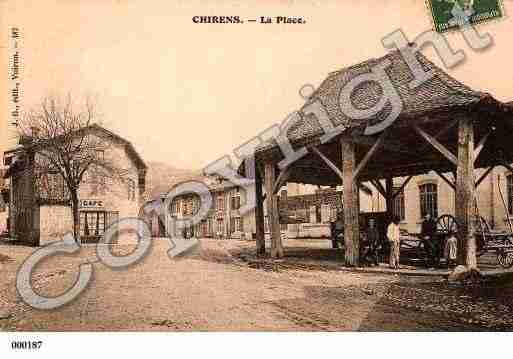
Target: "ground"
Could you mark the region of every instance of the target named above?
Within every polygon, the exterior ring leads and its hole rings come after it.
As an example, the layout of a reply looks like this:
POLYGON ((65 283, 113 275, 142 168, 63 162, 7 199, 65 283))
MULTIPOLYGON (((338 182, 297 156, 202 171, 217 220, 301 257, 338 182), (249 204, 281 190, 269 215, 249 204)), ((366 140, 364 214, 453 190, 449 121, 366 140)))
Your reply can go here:
MULTIPOLYGON (((152 331, 334 331, 357 330, 373 331, 414 330, 510 330, 513 326, 513 289, 511 277, 470 286, 448 283, 440 276, 409 276, 343 271, 334 266, 312 265, 281 261, 259 266, 246 257, 254 248, 254 242, 227 240, 201 240, 201 248, 181 258, 172 260, 165 254, 170 244, 164 239, 154 240, 151 252, 138 264, 123 270, 113 270, 98 262, 94 263, 94 278, 88 288, 73 302, 56 310, 44 311, 31 308, 20 300, 15 289, 15 277, 20 264, 34 249, 29 247, 0 245, 0 326, 3 330, 94 331, 152 331)), ((55 296, 74 283, 78 265, 88 260, 95 262, 95 249, 91 246, 82 248, 77 256, 55 256, 47 260, 36 269, 33 278, 35 286, 40 293, 47 296, 55 296)), ((286 240, 285 246, 303 246, 329 249, 329 241, 298 241, 286 240)), ((124 242, 114 248, 118 254, 128 253, 133 245, 124 242)))

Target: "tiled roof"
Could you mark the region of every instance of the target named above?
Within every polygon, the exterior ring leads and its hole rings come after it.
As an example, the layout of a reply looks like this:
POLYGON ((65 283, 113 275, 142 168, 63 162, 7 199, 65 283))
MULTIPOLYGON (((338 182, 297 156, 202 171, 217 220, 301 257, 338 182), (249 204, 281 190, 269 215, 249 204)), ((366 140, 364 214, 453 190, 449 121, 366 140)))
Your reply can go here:
MULTIPOLYGON (((370 73, 373 66, 387 60, 391 63, 385 70, 402 100, 403 106, 400 117, 406 118, 452 107, 470 105, 489 95, 472 89, 454 79, 430 61, 418 51, 416 55, 425 71, 433 70, 434 76, 414 89, 410 88, 409 83, 415 78, 398 49, 378 59, 374 59, 331 73, 314 93, 304 107, 313 102, 320 100, 334 126, 353 127, 363 123, 374 124, 380 122, 388 116, 392 108, 389 102, 381 111, 371 118, 363 120, 352 119, 342 112, 339 103, 339 96, 343 87, 360 74, 370 73)), ((353 91, 352 98, 353 105, 359 109, 371 108, 379 101, 382 95, 382 88, 376 82, 363 82, 353 91)), ((297 121, 289 127, 287 137, 292 142, 303 139, 322 135, 323 131, 318 122, 313 116, 304 116, 300 110, 301 116, 297 121)), ((256 151, 264 151, 277 145, 274 140, 263 145, 256 151)))
MULTIPOLYGON (((147 167, 141 156, 139 154, 135 149, 131 142, 97 124, 93 124, 86 127, 81 128, 76 132, 83 131, 87 131, 92 132, 101 133, 121 143, 124 147, 126 151, 128 156, 134 161, 138 169, 146 171, 147 167)), ((21 152, 35 145, 28 141, 25 144, 21 143, 24 139, 20 139, 20 143, 13 148, 5 152, 5 154, 21 152)), ((42 147, 46 146, 50 142, 57 141, 59 137, 48 139, 43 140, 36 145, 42 147)))
MULTIPOLYGON (((202 182, 209 188, 210 192, 221 192, 229 190, 237 187, 238 186, 232 183, 233 182, 226 181, 220 182, 222 183, 216 182, 210 182, 203 179, 192 178, 189 180, 194 181, 200 181, 202 182)), ((171 190, 171 187, 168 191, 160 193, 160 194, 149 199, 149 201, 156 200, 154 199, 161 198, 161 199, 166 198, 166 197, 171 190)))

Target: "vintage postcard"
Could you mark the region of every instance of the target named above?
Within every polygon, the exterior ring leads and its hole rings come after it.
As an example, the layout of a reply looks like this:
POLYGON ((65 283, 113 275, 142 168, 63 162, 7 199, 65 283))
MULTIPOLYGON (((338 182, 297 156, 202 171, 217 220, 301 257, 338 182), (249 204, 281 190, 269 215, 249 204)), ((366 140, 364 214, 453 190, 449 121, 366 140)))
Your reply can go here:
POLYGON ((50 356, 148 355, 144 348, 173 348, 173 355, 213 355, 212 347, 228 347, 232 356, 333 356, 341 345, 348 355, 431 355, 423 339, 382 333, 419 331, 440 333, 433 342, 448 356, 494 356, 507 340, 469 345, 470 337, 450 337, 440 332, 510 332, 513 328, 513 118, 512 20, 512 0, 453 0, 269 1, 17 0, 0 0, 0 339, 3 358, 16 353, 50 356), (369 337, 340 332, 378 332, 369 337))

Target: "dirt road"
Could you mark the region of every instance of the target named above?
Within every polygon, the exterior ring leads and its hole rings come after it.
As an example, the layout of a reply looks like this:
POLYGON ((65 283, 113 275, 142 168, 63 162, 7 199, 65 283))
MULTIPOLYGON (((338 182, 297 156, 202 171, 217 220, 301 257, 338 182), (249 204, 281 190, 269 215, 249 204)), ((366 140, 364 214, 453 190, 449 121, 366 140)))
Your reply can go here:
MULTIPOLYGON (((0 253, 9 257, 1 261, 0 308, 9 313, 8 318, 0 319, 0 327, 7 330, 95 331, 99 330, 120 331, 140 330, 145 331, 320 331, 361 330, 461 330, 510 329, 512 323, 499 319, 512 317, 512 300, 496 300, 502 291, 493 294, 493 289, 475 292, 442 283, 440 278, 423 278, 343 272, 331 269, 252 268, 237 256, 241 249, 251 245, 247 242, 202 240, 200 251, 177 260, 170 260, 166 254, 169 244, 164 240, 156 240, 149 255, 141 262, 124 270, 114 270, 95 262, 93 281, 77 300, 57 310, 43 311, 30 308, 18 298, 14 285, 16 272, 23 259, 34 250, 30 248, 0 246, 0 253)), ((41 264, 34 273, 34 282, 40 294, 54 297, 74 282, 78 264, 88 259, 95 260, 94 248, 86 247, 76 256, 55 256, 41 264)), ((130 250, 130 245, 120 245, 115 251, 126 252, 130 250)), ((499 285, 511 288, 511 281, 499 285)))

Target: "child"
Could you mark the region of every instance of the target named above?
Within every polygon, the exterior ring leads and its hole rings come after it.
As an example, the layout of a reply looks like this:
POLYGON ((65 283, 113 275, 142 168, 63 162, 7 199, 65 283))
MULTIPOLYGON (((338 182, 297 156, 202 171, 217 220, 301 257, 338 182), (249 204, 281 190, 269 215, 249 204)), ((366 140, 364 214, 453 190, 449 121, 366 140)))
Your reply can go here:
POLYGON ((390 268, 397 269, 399 268, 400 246, 400 231, 399 224, 400 220, 398 216, 394 216, 393 220, 389 225, 387 229, 387 236, 390 246, 390 259, 389 264, 390 268))

